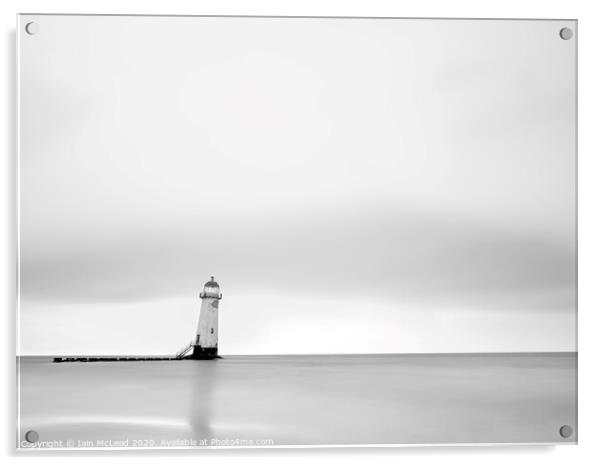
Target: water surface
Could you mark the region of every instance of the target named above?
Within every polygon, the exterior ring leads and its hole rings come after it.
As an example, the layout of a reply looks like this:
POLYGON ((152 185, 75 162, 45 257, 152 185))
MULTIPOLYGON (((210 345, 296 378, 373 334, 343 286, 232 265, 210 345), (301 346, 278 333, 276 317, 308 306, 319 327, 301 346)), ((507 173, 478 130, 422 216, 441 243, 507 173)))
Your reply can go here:
POLYGON ((484 443, 552 443, 576 441, 577 394, 576 383, 577 353, 520 354, 329 355, 285 356, 228 356, 214 361, 191 361, 53 363, 50 357, 19 357, 18 362, 20 377, 20 447, 27 430, 37 430, 41 445, 60 447, 146 446, 161 447, 196 445, 278 445, 484 443), (570 424, 575 431, 570 438, 561 438, 558 428, 570 424))

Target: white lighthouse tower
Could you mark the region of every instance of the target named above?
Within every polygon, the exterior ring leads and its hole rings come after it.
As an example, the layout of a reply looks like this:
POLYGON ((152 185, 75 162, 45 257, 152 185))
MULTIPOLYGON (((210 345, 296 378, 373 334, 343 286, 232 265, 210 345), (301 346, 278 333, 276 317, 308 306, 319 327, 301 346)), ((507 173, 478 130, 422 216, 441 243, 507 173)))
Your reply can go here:
POLYGON ((215 281, 212 275, 211 280, 205 283, 203 290, 200 294, 201 301, 201 306, 196 335, 193 345, 193 352, 190 358, 195 359, 211 359, 216 357, 218 353, 218 304, 222 297, 218 283, 215 281))

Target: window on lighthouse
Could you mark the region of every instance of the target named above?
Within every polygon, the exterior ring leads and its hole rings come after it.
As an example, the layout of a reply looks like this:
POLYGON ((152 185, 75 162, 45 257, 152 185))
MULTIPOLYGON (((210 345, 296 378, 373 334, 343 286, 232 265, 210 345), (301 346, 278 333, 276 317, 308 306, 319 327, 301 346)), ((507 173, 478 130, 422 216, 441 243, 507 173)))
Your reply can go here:
POLYGON ((214 332, 214 330, 212 327, 211 329, 211 334, 215 333, 214 332))

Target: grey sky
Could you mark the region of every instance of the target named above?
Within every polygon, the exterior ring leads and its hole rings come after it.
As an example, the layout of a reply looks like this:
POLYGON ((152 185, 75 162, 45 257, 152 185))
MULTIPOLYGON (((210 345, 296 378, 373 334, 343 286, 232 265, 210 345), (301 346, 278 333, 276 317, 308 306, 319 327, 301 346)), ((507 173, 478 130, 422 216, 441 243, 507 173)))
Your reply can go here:
POLYGON ((575 255, 574 76, 575 41, 560 41, 558 31, 565 21, 468 21, 107 17, 38 17, 40 34, 20 37, 21 173, 21 352, 26 353, 172 353, 191 338, 198 309, 200 285, 213 273, 225 293, 220 310, 220 350, 224 353, 399 352, 574 350, 575 255))

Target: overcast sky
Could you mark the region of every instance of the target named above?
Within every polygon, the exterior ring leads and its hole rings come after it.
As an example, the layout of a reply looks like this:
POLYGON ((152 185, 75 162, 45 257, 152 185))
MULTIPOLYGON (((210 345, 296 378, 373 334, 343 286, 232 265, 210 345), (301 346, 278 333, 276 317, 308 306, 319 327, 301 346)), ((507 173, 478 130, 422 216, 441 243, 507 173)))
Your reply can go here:
POLYGON ((220 308, 220 352, 224 354, 575 350, 575 40, 561 41, 557 32, 570 21, 462 21, 38 16, 39 34, 20 36, 21 136, 20 181, 21 259, 20 353, 25 354, 173 353, 192 338, 200 305, 199 291, 210 275, 215 275, 224 295, 220 308))

